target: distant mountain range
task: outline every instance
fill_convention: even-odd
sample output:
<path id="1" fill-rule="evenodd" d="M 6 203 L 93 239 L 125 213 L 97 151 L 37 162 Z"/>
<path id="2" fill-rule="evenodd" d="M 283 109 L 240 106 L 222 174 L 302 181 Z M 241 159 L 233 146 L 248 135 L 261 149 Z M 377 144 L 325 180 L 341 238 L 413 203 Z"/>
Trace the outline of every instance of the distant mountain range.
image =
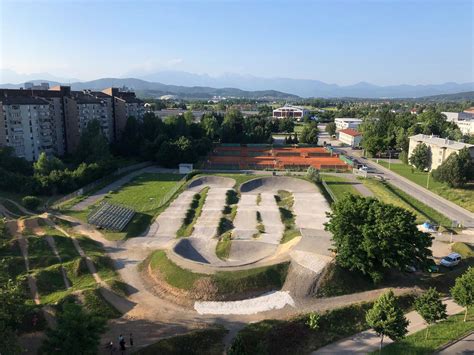
<path id="1" fill-rule="evenodd" d="M 81 82 L 76 80 L 48 79 L 52 76 L 46 73 L 27 75 L 37 75 L 35 82 L 46 81 L 52 84 L 64 83 L 77 90 L 84 89 L 101 89 L 112 86 L 126 86 L 136 91 L 142 96 L 158 96 L 170 94 L 185 98 L 209 98 L 213 96 L 226 96 L 252 98 L 294 99 L 298 97 L 312 97 L 335 98 L 343 97 L 364 98 L 414 98 L 427 96 L 451 94 L 470 91 L 474 91 L 474 83 L 451 83 L 424 85 L 402 85 L 380 86 L 364 82 L 346 86 L 325 83 L 317 80 L 305 79 L 275 78 L 267 78 L 230 74 L 214 77 L 204 74 L 196 74 L 178 71 L 164 71 L 156 73 L 144 75 L 140 78 L 104 78 L 91 81 Z M 23 86 L 24 81 L 33 81 L 28 79 L 23 81 L 14 81 L 22 84 L 0 84 L 0 87 L 13 88 Z M 2 81 L 5 80 L 2 71 Z"/>

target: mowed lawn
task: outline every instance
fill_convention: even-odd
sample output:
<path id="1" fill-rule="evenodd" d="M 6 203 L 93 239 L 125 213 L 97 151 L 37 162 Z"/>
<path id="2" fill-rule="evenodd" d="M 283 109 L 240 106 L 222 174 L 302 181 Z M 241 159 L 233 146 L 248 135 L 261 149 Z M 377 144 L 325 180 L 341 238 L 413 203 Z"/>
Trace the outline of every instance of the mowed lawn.
<path id="1" fill-rule="evenodd" d="M 421 202 L 392 185 L 386 182 L 382 182 L 374 179 L 364 179 L 363 182 L 374 194 L 376 198 L 385 203 L 389 203 L 406 209 L 410 211 L 416 215 L 418 223 L 422 223 L 428 220 L 436 223 L 447 228 L 451 227 L 451 220 L 432 208 Z"/>
<path id="2" fill-rule="evenodd" d="M 160 205 L 160 203 L 163 198 L 178 182 L 182 177 L 182 175 L 172 174 L 147 173 L 137 177 L 125 185 L 117 191 L 109 193 L 106 198 L 109 202 L 122 204 L 132 208 L 137 212 L 146 213 L 153 213 Z"/>
<path id="3" fill-rule="evenodd" d="M 435 181 L 430 175 L 429 186 L 429 190 L 448 200 L 449 200 L 474 213 L 474 183 L 468 184 L 466 188 L 451 188 L 446 184 Z M 391 170 L 425 188 L 427 187 L 428 172 L 421 172 L 414 169 L 412 173 L 412 167 L 408 165 L 400 163 L 396 164 L 392 163 L 390 169 Z M 379 161 L 379 164 L 387 168 L 388 168 L 388 163 L 384 161 Z"/>
<path id="4" fill-rule="evenodd" d="M 352 182 L 345 178 L 332 175 L 321 174 L 323 180 L 338 200 L 342 198 L 344 194 L 348 193 L 356 195 L 360 195 L 359 191 L 354 187 Z"/>

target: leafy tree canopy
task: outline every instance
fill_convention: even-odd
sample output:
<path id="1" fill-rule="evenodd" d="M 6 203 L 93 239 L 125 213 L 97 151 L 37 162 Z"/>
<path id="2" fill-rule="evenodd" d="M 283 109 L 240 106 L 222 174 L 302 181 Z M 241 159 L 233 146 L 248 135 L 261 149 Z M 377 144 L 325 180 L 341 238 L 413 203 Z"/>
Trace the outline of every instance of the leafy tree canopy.
<path id="1" fill-rule="evenodd" d="M 421 171 L 422 171 L 429 168 L 431 164 L 431 150 L 426 144 L 422 143 L 420 144 L 419 144 L 413 149 L 412 153 L 409 158 L 409 162 L 417 169 Z"/>
<path id="2" fill-rule="evenodd" d="M 372 278 L 374 282 L 380 281 L 385 273 L 391 269 L 404 270 L 409 266 L 426 264 L 428 257 L 432 255 L 430 248 L 431 244 L 431 237 L 427 234 L 419 231 L 415 223 L 416 218 L 414 214 L 400 207 L 384 203 L 372 198 L 367 198 L 348 194 L 332 205 L 332 212 L 328 213 L 329 221 L 325 228 L 332 233 L 333 246 L 336 253 L 336 262 L 343 267 L 353 270 L 358 270 Z"/>
<path id="3" fill-rule="evenodd" d="M 465 309 L 465 314 L 464 321 L 466 321 L 468 308 L 474 305 L 474 267 L 469 267 L 467 271 L 462 275 L 456 279 L 454 287 L 451 290 L 451 294 L 456 303 L 466 308 Z"/>

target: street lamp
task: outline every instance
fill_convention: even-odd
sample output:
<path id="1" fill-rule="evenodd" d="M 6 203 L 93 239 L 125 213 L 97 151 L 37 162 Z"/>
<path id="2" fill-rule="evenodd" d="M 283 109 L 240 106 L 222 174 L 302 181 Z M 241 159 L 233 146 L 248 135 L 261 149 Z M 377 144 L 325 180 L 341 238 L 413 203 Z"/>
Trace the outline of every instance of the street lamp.
<path id="1" fill-rule="evenodd" d="M 430 171 L 428 171 L 427 180 L 427 185 L 426 187 L 429 191 L 429 185 Z"/>

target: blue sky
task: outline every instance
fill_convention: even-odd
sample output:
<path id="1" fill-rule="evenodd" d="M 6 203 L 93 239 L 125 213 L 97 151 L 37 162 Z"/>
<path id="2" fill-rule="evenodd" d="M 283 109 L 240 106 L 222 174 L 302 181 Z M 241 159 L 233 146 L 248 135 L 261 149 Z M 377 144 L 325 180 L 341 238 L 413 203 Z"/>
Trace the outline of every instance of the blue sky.
<path id="1" fill-rule="evenodd" d="M 377 84 L 422 84 L 452 81 L 461 82 L 474 81 L 473 74 L 474 51 L 473 30 L 474 13 L 472 0 L 420 1 L 364 1 L 360 0 L 330 1 L 219 1 L 198 0 L 190 1 L 96 0 L 71 1 L 67 0 L 1 0 L 0 68 L 25 73 L 47 72 L 61 77 L 73 77 L 86 80 L 102 77 L 115 77 L 148 73 L 164 70 L 178 70 L 215 75 L 226 73 L 247 74 L 266 77 L 283 77 L 316 79 L 331 83 L 348 84 L 365 81 Z"/>

